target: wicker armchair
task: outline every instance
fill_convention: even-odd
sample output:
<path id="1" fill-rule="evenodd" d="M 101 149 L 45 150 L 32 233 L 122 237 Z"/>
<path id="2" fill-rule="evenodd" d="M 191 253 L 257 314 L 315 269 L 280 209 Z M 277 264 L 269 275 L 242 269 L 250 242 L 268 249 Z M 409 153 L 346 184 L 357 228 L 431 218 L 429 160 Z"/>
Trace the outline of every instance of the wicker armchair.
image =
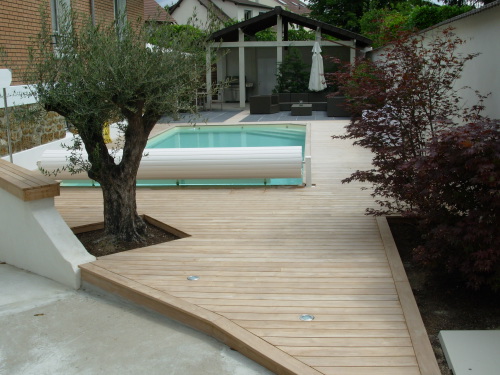
<path id="1" fill-rule="evenodd" d="M 250 97 L 250 114 L 267 114 L 276 113 L 280 111 L 278 100 L 278 95 L 259 95 Z"/>

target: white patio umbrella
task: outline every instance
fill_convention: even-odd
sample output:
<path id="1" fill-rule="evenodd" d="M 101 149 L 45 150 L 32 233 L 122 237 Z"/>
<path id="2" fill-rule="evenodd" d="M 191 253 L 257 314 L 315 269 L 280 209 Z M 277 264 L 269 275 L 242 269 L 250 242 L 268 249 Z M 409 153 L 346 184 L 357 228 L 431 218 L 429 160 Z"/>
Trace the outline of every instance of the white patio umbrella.
<path id="1" fill-rule="evenodd" d="M 312 51 L 313 52 L 312 59 L 312 64 L 309 85 L 309 90 L 314 91 L 321 91 L 327 88 L 324 75 L 323 59 L 321 55 L 322 51 L 318 42 L 315 42 Z"/>

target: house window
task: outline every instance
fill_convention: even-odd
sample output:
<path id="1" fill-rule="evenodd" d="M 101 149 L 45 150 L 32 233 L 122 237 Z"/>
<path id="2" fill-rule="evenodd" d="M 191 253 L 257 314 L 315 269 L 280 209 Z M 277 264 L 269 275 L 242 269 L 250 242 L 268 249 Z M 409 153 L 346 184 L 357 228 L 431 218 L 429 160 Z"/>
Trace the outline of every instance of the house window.
<path id="1" fill-rule="evenodd" d="M 51 3 L 52 28 L 53 34 L 53 43 L 56 49 L 60 42 L 60 38 L 62 33 L 67 33 L 71 31 L 71 26 L 70 15 L 71 7 L 70 0 L 51 0 L 50 5 Z"/>
<path id="2" fill-rule="evenodd" d="M 248 20 L 248 19 L 252 18 L 252 11 L 250 10 L 244 10 L 244 20 Z"/>
<path id="3" fill-rule="evenodd" d="M 70 0 L 51 0 L 52 24 L 52 28 L 55 34 L 59 34 L 67 16 L 71 8 Z"/>
<path id="4" fill-rule="evenodd" d="M 126 20 L 126 0 L 114 0 L 114 16 L 118 30 L 122 29 Z"/>

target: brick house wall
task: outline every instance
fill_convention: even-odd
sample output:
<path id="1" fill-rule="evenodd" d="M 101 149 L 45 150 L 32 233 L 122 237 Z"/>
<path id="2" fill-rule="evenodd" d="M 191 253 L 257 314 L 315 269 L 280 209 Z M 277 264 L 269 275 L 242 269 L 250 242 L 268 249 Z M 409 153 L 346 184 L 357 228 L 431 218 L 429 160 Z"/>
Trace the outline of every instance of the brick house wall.
<path id="1" fill-rule="evenodd" d="M 47 0 L 45 5 L 38 0 L 10 1 L 1 0 L 0 3 L 0 45 L 8 55 L 10 66 L 13 72 L 13 78 L 12 85 L 21 84 L 21 73 L 25 66 L 28 60 L 28 47 L 32 36 L 37 34 L 41 29 L 40 6 L 44 6 L 45 10 L 50 13 L 50 2 Z"/>
<path id="2" fill-rule="evenodd" d="M 27 63 L 28 59 L 28 47 L 30 43 L 30 38 L 34 36 L 41 30 L 40 7 L 43 7 L 47 14 L 51 15 L 50 0 L 2 0 L 0 3 L 0 45 L 8 55 L 10 68 L 12 69 L 13 75 L 13 80 L 12 85 L 16 85 L 23 84 L 21 74 Z M 108 22 L 114 20 L 114 0 L 94 0 L 95 18 L 97 22 Z M 143 0 L 126 0 L 127 17 L 130 22 L 136 22 L 139 18 L 144 20 L 144 9 Z M 85 14 L 90 15 L 90 0 L 71 0 L 72 9 Z"/>
<path id="3" fill-rule="evenodd" d="M 39 12 L 43 9 L 50 17 L 51 13 L 51 0 L 0 0 L 0 47 L 7 55 L 7 64 L 0 60 L 0 68 L 11 68 L 13 77 L 12 86 L 25 84 L 22 79 L 22 75 L 27 65 L 29 58 L 28 48 L 31 42 L 30 40 L 41 31 L 42 21 Z M 49 113 L 36 124 L 12 121 L 11 125 L 14 151 L 19 151 L 55 140 L 65 136 L 65 120 L 55 113 Z M 95 21 L 99 23 L 114 22 L 114 0 L 94 0 Z M 126 0 L 126 6 L 127 18 L 130 22 L 134 23 L 144 19 L 144 5 L 143 0 Z M 72 10 L 85 15 L 91 16 L 91 0 L 71 0 Z M 6 154 L 6 130 L 3 118 L 3 109 L 0 108 L 0 156 Z"/>

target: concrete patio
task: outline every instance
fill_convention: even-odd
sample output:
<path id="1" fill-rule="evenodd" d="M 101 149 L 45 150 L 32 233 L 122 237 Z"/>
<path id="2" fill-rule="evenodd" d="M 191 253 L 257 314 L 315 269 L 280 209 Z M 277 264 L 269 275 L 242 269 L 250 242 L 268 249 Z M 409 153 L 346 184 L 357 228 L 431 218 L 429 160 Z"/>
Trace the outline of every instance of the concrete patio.
<path id="1" fill-rule="evenodd" d="M 18 375 L 59 374 L 158 374 L 180 375 L 197 373 L 215 375 L 257 375 L 272 374 L 259 365 L 214 339 L 152 311 L 127 302 L 112 295 L 97 291 L 88 286 L 76 291 L 45 278 L 5 264 L 0 264 L 0 282 L 2 289 L 0 296 L 0 326 L 2 332 L 0 342 L 0 374 Z"/>

